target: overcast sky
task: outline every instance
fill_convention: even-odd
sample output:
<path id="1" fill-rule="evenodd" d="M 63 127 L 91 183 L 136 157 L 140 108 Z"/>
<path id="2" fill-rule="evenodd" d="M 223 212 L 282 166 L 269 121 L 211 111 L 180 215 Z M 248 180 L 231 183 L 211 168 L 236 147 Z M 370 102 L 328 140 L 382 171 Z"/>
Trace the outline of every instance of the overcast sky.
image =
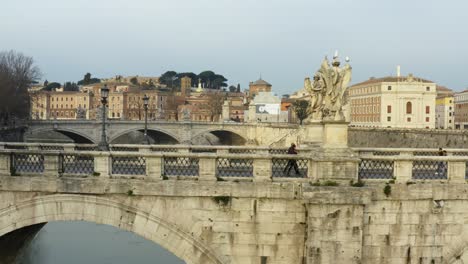
<path id="1" fill-rule="evenodd" d="M 290 93 L 302 87 L 304 77 L 312 75 L 317 70 L 324 55 L 331 57 L 336 49 L 344 56 L 350 56 L 353 69 L 353 83 L 363 81 L 372 76 L 381 77 L 396 74 L 396 65 L 401 65 L 402 74 L 412 73 L 458 91 L 468 87 L 467 71 L 468 61 L 468 23 L 466 17 L 468 6 L 467 1 L 415 0 L 267 0 L 72 0 L 2 0 L 0 12 L 0 50 L 16 50 L 33 57 L 44 74 L 43 79 L 60 82 L 80 80 L 87 71 L 95 76 L 107 78 L 118 74 L 125 75 L 158 76 L 167 70 L 200 72 L 204 70 L 212 70 L 225 76 L 230 84 L 240 83 L 242 88 L 247 88 L 249 81 L 255 81 L 260 75 L 273 85 L 273 90 L 279 94 Z"/>

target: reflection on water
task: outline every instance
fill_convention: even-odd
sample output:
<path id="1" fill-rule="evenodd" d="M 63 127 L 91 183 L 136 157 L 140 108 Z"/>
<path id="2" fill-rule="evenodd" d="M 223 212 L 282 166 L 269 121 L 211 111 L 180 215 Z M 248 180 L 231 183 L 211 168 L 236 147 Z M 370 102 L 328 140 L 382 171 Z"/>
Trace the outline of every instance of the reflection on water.
<path id="1" fill-rule="evenodd" d="M 185 263 L 158 245 L 132 233 L 109 226 L 96 224 L 87 222 L 51 222 L 46 225 L 23 253 L 18 263 L 25 264 L 80 264 L 84 263 L 93 264 L 183 264 Z"/>

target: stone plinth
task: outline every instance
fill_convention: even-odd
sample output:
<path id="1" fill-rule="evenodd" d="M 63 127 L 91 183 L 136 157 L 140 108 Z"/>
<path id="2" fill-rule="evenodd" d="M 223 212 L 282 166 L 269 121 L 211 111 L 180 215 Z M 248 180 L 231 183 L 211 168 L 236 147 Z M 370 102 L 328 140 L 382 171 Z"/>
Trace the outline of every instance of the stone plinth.
<path id="1" fill-rule="evenodd" d="M 349 123 L 344 121 L 323 121 L 323 127 L 322 140 L 323 148 L 348 148 L 348 127 Z"/>

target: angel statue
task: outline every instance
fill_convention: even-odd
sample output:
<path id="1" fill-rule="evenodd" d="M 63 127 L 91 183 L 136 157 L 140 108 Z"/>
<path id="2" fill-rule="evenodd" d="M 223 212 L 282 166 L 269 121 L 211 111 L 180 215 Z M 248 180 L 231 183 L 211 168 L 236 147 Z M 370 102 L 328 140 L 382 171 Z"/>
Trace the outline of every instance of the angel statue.
<path id="1" fill-rule="evenodd" d="M 351 79 L 352 67 L 348 64 L 350 58 L 346 57 L 346 64 L 343 68 L 339 68 L 340 64 L 339 58 L 337 52 L 335 52 L 331 66 L 326 56 L 322 62 L 320 69 L 315 74 L 313 84 L 308 77 L 305 80 L 305 87 L 311 96 L 310 99 L 310 115 L 307 121 L 312 121 L 331 120 L 340 121 L 344 120 L 342 108 L 344 102 L 343 98 L 347 87 Z"/>

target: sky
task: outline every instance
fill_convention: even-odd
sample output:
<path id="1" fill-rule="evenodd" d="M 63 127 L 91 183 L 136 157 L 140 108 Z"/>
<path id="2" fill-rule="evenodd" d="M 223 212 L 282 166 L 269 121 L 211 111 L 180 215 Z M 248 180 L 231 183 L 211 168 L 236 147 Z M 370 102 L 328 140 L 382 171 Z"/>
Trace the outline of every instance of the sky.
<path id="1" fill-rule="evenodd" d="M 468 65 L 468 21 L 465 14 L 468 9 L 468 2 L 461 0 L 275 0 L 50 0 L 2 0 L 0 12 L 0 51 L 13 50 L 32 56 L 43 74 L 43 80 L 63 82 L 80 80 L 86 72 L 92 73 L 93 77 L 106 78 L 121 75 L 158 76 L 168 70 L 199 73 L 205 70 L 212 70 L 225 76 L 230 85 L 240 83 L 242 89 L 248 88 L 248 83 L 261 77 L 273 85 L 273 91 L 280 95 L 293 92 L 303 87 L 304 77 L 313 76 L 325 54 L 331 59 L 336 49 L 343 58 L 349 55 L 353 69 L 352 84 L 364 81 L 371 77 L 382 77 L 396 74 L 396 66 L 401 64 L 401 72 L 404 76 L 410 73 L 459 91 L 468 87 L 465 69 Z"/>

